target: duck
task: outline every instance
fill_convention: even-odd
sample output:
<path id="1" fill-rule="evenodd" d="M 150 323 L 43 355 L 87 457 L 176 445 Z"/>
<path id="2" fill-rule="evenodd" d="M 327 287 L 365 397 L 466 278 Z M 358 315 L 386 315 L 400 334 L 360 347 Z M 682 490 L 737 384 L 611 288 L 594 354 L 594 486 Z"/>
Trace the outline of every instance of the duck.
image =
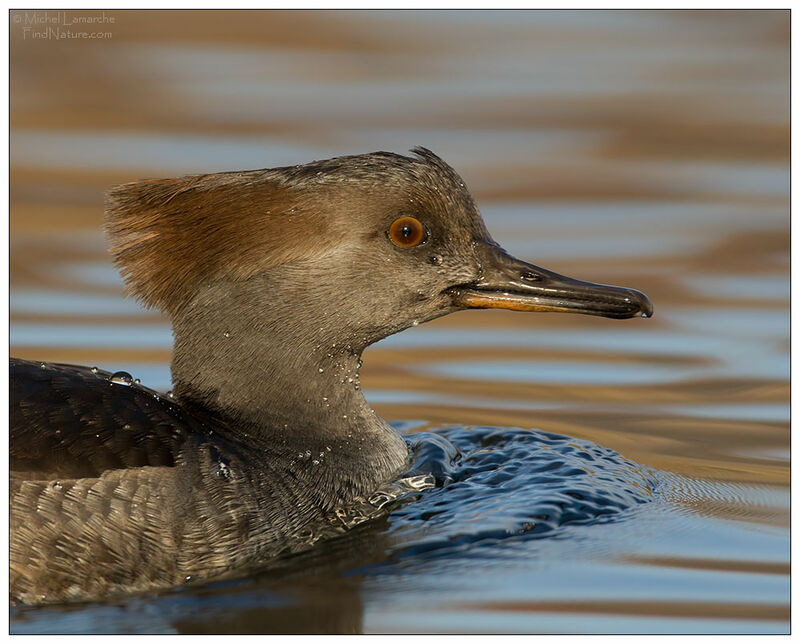
<path id="1" fill-rule="evenodd" d="M 361 353 L 372 343 L 410 327 L 466 308 L 578 313 L 620 319 L 652 316 L 654 307 L 641 291 L 576 280 L 513 257 L 493 240 L 464 181 L 450 165 L 428 149 L 417 146 L 407 155 L 383 152 L 344 156 L 286 167 L 137 181 L 114 187 L 105 196 L 105 227 L 111 254 L 131 296 L 169 316 L 175 340 L 171 360 L 172 392 L 163 395 L 122 374 L 90 367 L 10 359 L 10 602 L 33 604 L 87 601 L 160 590 L 224 577 L 308 546 L 351 507 L 400 475 L 409 464 L 409 450 L 402 436 L 371 409 L 360 388 Z"/>

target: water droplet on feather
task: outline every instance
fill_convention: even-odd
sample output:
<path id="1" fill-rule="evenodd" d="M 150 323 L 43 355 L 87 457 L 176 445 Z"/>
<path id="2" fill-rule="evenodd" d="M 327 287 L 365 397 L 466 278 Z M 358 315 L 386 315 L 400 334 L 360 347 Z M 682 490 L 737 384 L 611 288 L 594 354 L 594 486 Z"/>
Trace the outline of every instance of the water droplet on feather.
<path id="1" fill-rule="evenodd" d="M 111 383 L 126 386 L 130 386 L 133 382 L 133 378 L 128 372 L 122 371 L 118 371 L 111 375 L 110 379 L 109 379 Z"/>

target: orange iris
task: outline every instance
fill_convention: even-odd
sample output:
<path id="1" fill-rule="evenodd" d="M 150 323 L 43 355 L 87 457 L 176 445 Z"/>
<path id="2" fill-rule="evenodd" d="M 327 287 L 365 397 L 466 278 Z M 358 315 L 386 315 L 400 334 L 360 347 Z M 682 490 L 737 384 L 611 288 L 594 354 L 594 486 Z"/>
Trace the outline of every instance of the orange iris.
<path id="1" fill-rule="evenodd" d="M 393 243 L 400 247 L 407 248 L 416 246 L 424 242 L 427 238 L 427 232 L 424 226 L 420 221 L 412 217 L 407 216 L 396 219 L 391 225 L 388 232 L 389 236 Z"/>

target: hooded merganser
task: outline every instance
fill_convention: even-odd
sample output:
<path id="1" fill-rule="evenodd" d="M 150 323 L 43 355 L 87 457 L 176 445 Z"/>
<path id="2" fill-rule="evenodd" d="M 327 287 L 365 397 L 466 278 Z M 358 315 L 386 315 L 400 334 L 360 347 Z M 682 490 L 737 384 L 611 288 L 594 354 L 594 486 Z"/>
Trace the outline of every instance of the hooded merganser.
<path id="1" fill-rule="evenodd" d="M 440 158 L 425 148 L 414 148 L 412 157 L 384 152 L 336 158 L 298 166 L 136 182 L 113 188 L 107 197 L 106 226 L 112 253 L 132 295 L 170 315 L 175 339 L 171 368 L 175 393 L 164 396 L 132 382 L 127 374 L 111 374 L 94 368 L 11 360 L 10 460 L 10 583 L 12 600 L 27 603 L 82 600 L 170 587 L 194 580 L 214 578 L 308 543 L 318 527 L 403 472 L 409 453 L 402 437 L 370 409 L 359 388 L 360 355 L 369 344 L 411 326 L 465 308 L 574 312 L 617 318 L 652 315 L 650 300 L 639 291 L 573 280 L 511 257 L 492 240 L 462 179 Z"/>

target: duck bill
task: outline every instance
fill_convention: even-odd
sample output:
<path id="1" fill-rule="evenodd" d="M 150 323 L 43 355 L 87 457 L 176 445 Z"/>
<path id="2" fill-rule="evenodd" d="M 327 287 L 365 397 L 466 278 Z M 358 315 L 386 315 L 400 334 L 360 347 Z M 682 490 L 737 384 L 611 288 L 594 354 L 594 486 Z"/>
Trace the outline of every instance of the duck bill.
<path id="1" fill-rule="evenodd" d="M 620 319 L 636 317 L 652 317 L 654 308 L 645 294 L 633 289 L 599 284 L 573 279 L 517 259 L 494 244 L 483 244 L 479 250 L 482 267 L 482 277 L 474 283 L 461 285 L 449 289 L 455 306 L 462 308 L 493 308 L 520 311 L 546 311 L 576 313 Z"/>

